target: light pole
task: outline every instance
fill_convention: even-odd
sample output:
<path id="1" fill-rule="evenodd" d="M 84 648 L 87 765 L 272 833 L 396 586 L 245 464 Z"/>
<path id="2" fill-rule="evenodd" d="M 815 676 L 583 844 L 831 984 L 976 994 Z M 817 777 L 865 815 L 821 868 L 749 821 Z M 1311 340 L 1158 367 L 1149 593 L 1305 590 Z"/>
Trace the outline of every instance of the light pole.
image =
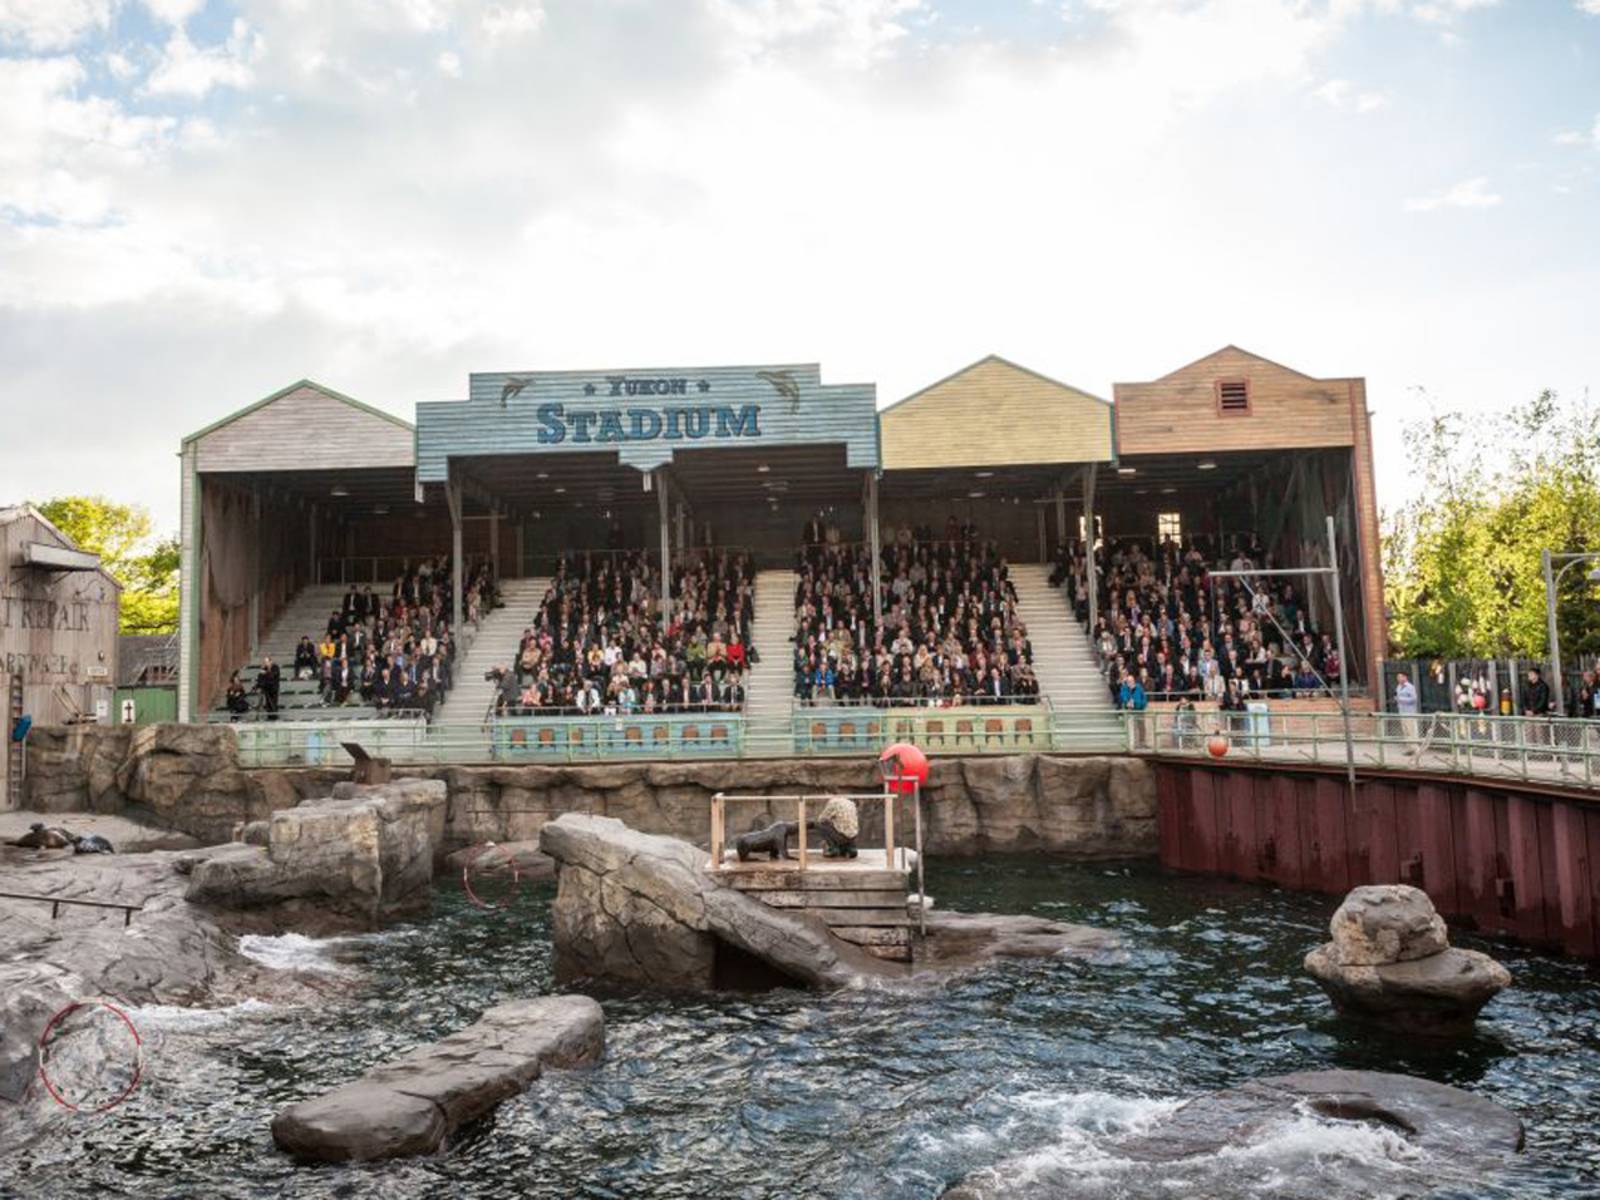
<path id="1" fill-rule="evenodd" d="M 1341 581 L 1339 572 L 1334 517 L 1330 515 L 1325 518 L 1329 565 L 1325 567 L 1285 568 L 1216 571 L 1208 573 L 1208 578 L 1242 578 L 1247 590 L 1254 594 L 1250 578 L 1264 576 L 1330 576 L 1336 626 L 1336 647 L 1340 660 L 1340 706 L 1343 719 L 1347 781 L 1352 790 L 1355 785 L 1355 766 L 1348 683 L 1350 666 L 1345 647 L 1345 628 Z M 1268 610 L 1267 616 L 1284 636 L 1287 645 L 1293 646 L 1292 639 Z M 1326 678 L 1319 677 L 1326 687 Z"/>
<path id="2" fill-rule="evenodd" d="M 1557 588 L 1561 579 L 1571 567 L 1581 562 L 1600 561 L 1600 552 L 1578 552 L 1557 554 L 1545 549 L 1542 553 L 1542 565 L 1546 589 L 1547 624 L 1553 680 L 1553 697 L 1557 715 L 1565 716 L 1564 685 L 1557 622 Z M 1600 567 L 1587 574 L 1589 582 L 1600 583 Z M 1553 564 L 1564 564 L 1552 575 Z"/>

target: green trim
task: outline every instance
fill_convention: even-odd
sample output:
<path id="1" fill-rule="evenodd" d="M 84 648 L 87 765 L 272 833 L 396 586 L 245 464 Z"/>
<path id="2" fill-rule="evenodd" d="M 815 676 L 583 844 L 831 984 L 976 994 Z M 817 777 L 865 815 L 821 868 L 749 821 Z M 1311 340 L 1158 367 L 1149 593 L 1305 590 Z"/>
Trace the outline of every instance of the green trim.
<path id="1" fill-rule="evenodd" d="M 978 367 L 991 362 L 998 363 L 1086 399 L 1092 400 L 1111 408 L 1111 402 L 1084 390 L 1029 368 L 996 354 L 989 354 L 879 410 L 880 416 L 911 402 Z"/>
<path id="2" fill-rule="evenodd" d="M 324 395 L 410 431 L 415 435 L 415 426 L 410 422 L 308 379 L 302 379 L 242 408 L 183 438 L 181 445 L 187 445 L 302 388 L 310 388 Z"/>

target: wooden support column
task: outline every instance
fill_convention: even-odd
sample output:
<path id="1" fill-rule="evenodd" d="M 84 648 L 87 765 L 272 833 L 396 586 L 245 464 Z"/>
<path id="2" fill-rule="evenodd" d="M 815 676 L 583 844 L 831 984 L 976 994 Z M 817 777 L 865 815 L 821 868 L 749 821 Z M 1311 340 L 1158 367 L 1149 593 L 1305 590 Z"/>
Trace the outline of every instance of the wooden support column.
<path id="1" fill-rule="evenodd" d="M 463 630 L 463 591 L 464 581 L 462 497 L 460 484 L 451 479 L 446 483 L 446 497 L 452 524 L 452 620 L 451 633 L 459 654 Z"/>
<path id="2" fill-rule="evenodd" d="M 500 578 L 499 514 L 497 509 L 491 508 L 488 520 L 489 534 L 490 558 L 491 568 L 496 579 Z"/>
<path id="3" fill-rule="evenodd" d="M 871 560 L 871 583 L 873 603 L 874 629 L 881 629 L 883 616 L 881 586 L 881 540 L 879 502 L 879 482 L 876 471 L 870 471 L 866 479 L 869 545 Z"/>
<path id="4" fill-rule="evenodd" d="M 1086 468 L 1083 478 L 1083 503 L 1086 585 L 1088 596 L 1088 623 L 1092 640 L 1098 617 L 1098 580 L 1095 556 L 1096 526 L 1094 503 L 1097 464 L 1091 463 Z"/>
<path id="5" fill-rule="evenodd" d="M 524 520 L 519 520 L 515 530 L 515 572 L 517 578 L 522 578 L 526 569 L 525 564 L 526 538 L 526 524 Z"/>
<path id="6" fill-rule="evenodd" d="M 317 543 L 318 509 L 316 504 L 312 503 L 309 507 L 309 522 L 308 541 L 310 556 L 310 564 L 309 579 L 312 584 L 317 584 L 321 582 Z"/>
<path id="7" fill-rule="evenodd" d="M 1056 539 L 1058 545 L 1064 545 L 1068 540 L 1066 508 L 1064 487 L 1057 486 L 1055 493 Z"/>
<path id="8" fill-rule="evenodd" d="M 668 486 L 667 476 L 664 470 L 658 468 L 654 473 L 658 502 L 660 537 L 661 583 L 661 618 L 664 629 L 670 623 L 672 607 L 670 528 Z"/>
<path id="9" fill-rule="evenodd" d="M 249 600 L 249 657 L 252 662 L 256 660 L 260 644 L 261 628 L 262 554 L 261 546 L 262 518 L 262 503 L 259 487 L 252 487 L 252 516 L 253 526 L 251 546 L 251 588 Z"/>

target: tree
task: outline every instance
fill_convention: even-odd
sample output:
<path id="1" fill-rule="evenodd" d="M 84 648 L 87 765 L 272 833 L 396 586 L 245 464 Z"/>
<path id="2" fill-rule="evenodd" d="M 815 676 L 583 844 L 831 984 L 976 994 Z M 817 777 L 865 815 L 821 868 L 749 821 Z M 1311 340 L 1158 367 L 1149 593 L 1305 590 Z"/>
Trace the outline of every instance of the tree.
<path id="1" fill-rule="evenodd" d="M 1547 391 L 1495 418 L 1435 411 L 1406 430 L 1407 458 L 1421 495 L 1385 519 L 1384 565 L 1395 653 L 1404 657 L 1542 657 L 1549 654 L 1541 552 L 1600 551 L 1600 413 L 1586 395 L 1573 402 Z M 1600 654 L 1600 596 L 1582 566 L 1573 568 L 1562 581 L 1557 610 L 1564 658 Z M 1493 459 L 1485 459 L 1484 447 L 1499 448 Z"/>
<path id="2" fill-rule="evenodd" d="M 63 496 L 34 506 L 82 550 L 99 555 L 103 567 L 122 585 L 119 631 L 126 634 L 156 634 L 173 632 L 177 629 L 178 605 L 179 549 L 177 537 L 155 540 L 150 515 L 142 506 L 116 503 L 102 496 Z"/>

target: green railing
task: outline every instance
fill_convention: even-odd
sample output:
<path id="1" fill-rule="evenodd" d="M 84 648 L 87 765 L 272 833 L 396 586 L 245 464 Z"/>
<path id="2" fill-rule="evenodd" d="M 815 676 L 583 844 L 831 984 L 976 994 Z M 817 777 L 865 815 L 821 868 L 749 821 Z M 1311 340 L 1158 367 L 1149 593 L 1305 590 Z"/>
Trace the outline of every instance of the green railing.
<path id="1" fill-rule="evenodd" d="M 340 742 L 357 742 L 369 753 L 403 765 L 668 760 L 872 755 L 894 741 L 912 741 L 936 755 L 1040 752 L 1213 758 L 1223 762 L 1253 762 L 1394 770 L 1521 780 L 1600 791 L 1600 722 L 1449 714 L 1402 715 L 1364 713 L 1351 715 L 1348 746 L 1341 714 L 1266 707 L 1249 713 L 1150 711 L 1135 714 L 1051 709 L 1047 704 L 960 708 L 821 707 L 797 709 L 789 729 L 759 731 L 738 713 L 513 718 L 469 725 L 429 725 L 413 720 L 274 722 L 235 726 L 242 766 L 350 765 Z"/>

